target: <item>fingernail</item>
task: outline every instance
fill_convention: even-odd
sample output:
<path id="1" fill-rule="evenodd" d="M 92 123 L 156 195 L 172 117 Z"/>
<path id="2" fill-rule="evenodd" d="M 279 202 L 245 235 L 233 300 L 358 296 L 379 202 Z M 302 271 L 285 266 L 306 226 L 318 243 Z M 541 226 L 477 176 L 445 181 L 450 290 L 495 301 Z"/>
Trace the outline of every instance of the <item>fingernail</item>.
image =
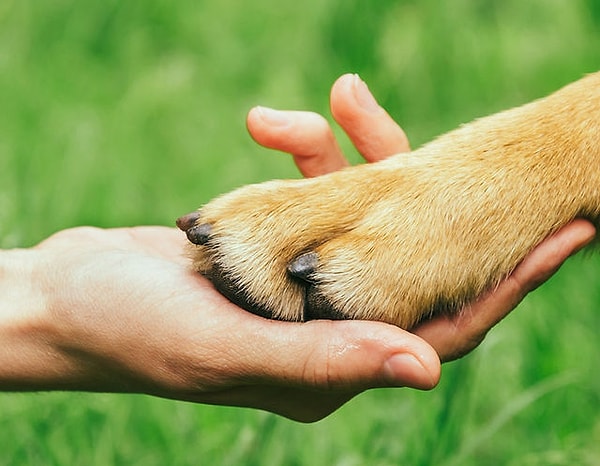
<path id="1" fill-rule="evenodd" d="M 369 90 L 365 82 L 356 74 L 354 76 L 353 89 L 355 98 L 360 106 L 364 109 L 370 112 L 374 112 L 380 110 L 380 106 L 379 105 Z"/>
<path id="2" fill-rule="evenodd" d="M 280 111 L 265 107 L 258 106 L 256 109 L 261 119 L 266 123 L 273 126 L 285 126 L 290 124 L 291 120 L 286 112 Z"/>
<path id="3" fill-rule="evenodd" d="M 384 374 L 388 382 L 394 386 L 408 386 L 421 389 L 432 389 L 435 385 L 435 381 L 430 373 L 414 355 L 407 353 L 399 353 L 390 357 L 384 364 Z"/>

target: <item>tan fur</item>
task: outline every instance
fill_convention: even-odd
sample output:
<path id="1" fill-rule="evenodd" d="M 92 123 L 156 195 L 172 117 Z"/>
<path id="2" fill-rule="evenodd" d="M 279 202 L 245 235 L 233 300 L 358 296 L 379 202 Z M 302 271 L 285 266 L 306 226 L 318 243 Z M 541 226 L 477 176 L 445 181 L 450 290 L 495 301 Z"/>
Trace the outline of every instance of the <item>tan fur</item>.
<path id="1" fill-rule="evenodd" d="M 541 100 L 476 121 L 447 134 L 413 152 L 394 156 L 380 163 L 354 167 L 314 179 L 269 182 L 245 187 L 216 199 L 201 209 L 198 224 L 207 223 L 213 227 L 209 244 L 194 247 L 194 267 L 211 278 L 215 266 L 248 298 L 250 310 L 255 303 L 271 311 L 273 318 L 301 321 L 304 310 L 305 284 L 291 278 L 285 267 L 303 252 L 316 251 L 319 265 L 314 277 L 318 293 L 345 318 L 382 320 L 408 329 L 430 313 L 456 310 L 506 276 L 538 242 L 576 217 L 590 218 L 597 226 L 600 213 L 600 72 L 582 79 Z"/>

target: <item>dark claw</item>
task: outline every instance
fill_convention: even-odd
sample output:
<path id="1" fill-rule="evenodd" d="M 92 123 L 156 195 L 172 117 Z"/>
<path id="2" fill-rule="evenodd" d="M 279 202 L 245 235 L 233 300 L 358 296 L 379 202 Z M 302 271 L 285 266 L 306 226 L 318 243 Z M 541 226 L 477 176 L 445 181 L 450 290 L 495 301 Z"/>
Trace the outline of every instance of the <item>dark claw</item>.
<path id="1" fill-rule="evenodd" d="M 293 276 L 301 280 L 310 284 L 314 284 L 314 276 L 318 263 L 318 258 L 317 254 L 313 252 L 305 253 L 299 256 L 290 263 L 287 268 L 288 272 Z"/>
<path id="2" fill-rule="evenodd" d="M 315 276 L 318 265 L 318 255 L 314 252 L 308 252 L 299 256 L 290 263 L 287 268 L 289 274 L 298 279 L 306 283 L 305 292 L 305 301 L 302 319 L 304 321 L 322 319 L 339 320 L 348 319 L 345 315 L 334 308 L 331 304 L 321 293 Z"/>
<path id="3" fill-rule="evenodd" d="M 183 231 L 187 231 L 194 226 L 200 215 L 198 211 L 196 211 L 180 217 L 176 220 L 176 224 L 179 229 Z"/>
<path id="4" fill-rule="evenodd" d="M 197 245 L 205 245 L 210 239 L 212 231 L 212 227 L 209 223 L 204 223 L 199 225 L 191 227 L 186 231 L 186 235 L 189 241 Z"/>

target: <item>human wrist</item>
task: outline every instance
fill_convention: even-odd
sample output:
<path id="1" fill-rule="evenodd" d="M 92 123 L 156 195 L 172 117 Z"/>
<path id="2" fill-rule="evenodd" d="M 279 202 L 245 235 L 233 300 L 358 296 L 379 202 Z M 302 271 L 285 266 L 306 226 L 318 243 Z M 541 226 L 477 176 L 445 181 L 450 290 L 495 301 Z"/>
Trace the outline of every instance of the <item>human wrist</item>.
<path id="1" fill-rule="evenodd" d="M 51 321 L 48 310 L 46 294 L 37 278 L 39 271 L 40 253 L 34 249 L 15 249 L 0 251 L 0 390 L 46 390 L 68 385 L 67 376 L 71 370 L 68 359 L 55 347 Z"/>

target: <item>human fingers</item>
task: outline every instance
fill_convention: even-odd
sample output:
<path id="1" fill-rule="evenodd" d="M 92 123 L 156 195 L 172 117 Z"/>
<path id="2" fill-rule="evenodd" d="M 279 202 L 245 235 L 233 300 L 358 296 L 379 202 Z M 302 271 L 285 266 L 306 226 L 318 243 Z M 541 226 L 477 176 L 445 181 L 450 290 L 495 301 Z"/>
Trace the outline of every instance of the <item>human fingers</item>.
<path id="1" fill-rule="evenodd" d="M 313 321 L 305 323 L 294 323 L 270 321 L 251 315 L 238 314 L 236 328 L 243 318 L 243 333 L 237 333 L 241 341 L 235 342 L 232 335 L 227 345 L 221 345 L 219 363 L 227 368 L 225 372 L 218 368 L 208 371 L 214 374 L 222 373 L 220 382 L 211 390 L 200 393 L 188 399 L 206 403 L 245 406 L 267 410 L 302 422 L 311 422 L 326 416 L 357 394 L 369 388 L 382 387 L 411 387 L 421 389 L 431 389 L 437 384 L 440 374 L 439 358 L 433 349 L 421 339 L 394 326 L 377 322 L 355 321 Z M 221 307 L 221 316 L 226 319 L 226 308 Z M 244 334 L 253 334 L 250 340 Z"/>
<path id="2" fill-rule="evenodd" d="M 247 127 L 250 134 L 256 141 L 263 146 L 292 154 L 295 162 L 302 174 L 307 177 L 312 177 L 336 171 L 349 165 L 340 148 L 329 124 L 321 115 L 312 112 L 290 111 L 281 111 L 263 107 L 254 107 L 249 113 L 247 119 Z"/>
<path id="3" fill-rule="evenodd" d="M 509 277 L 502 282 L 493 290 L 454 316 L 441 316 L 418 327 L 414 332 L 425 339 L 435 348 L 443 362 L 456 359 L 466 354 L 480 344 L 489 330 L 509 313 L 531 291 L 543 283 L 557 271 L 565 260 L 591 242 L 595 235 L 595 228 L 589 221 L 577 219 L 570 224 L 564 227 L 538 245 L 522 262 Z"/>
<path id="4" fill-rule="evenodd" d="M 375 162 L 397 153 L 410 151 L 410 147 L 407 137 L 402 129 L 378 103 L 372 95 L 367 86 L 357 74 L 347 74 L 340 77 L 333 85 L 330 98 L 331 111 L 335 120 L 345 131 L 357 149 L 368 162 Z"/>
<path id="5" fill-rule="evenodd" d="M 594 239 L 596 232 L 594 225 L 585 219 L 576 219 L 541 243 L 514 271 L 509 278 L 514 283 L 514 287 L 521 291 L 523 297 L 541 285 L 555 273 L 565 260 L 576 253 L 587 245 Z"/>
<path id="6" fill-rule="evenodd" d="M 237 354 L 236 359 L 244 379 L 263 384 L 272 383 L 328 392 L 338 392 L 388 386 L 406 386 L 423 389 L 429 389 L 436 385 L 439 375 L 439 360 L 432 348 L 421 339 L 396 327 L 376 322 L 354 321 L 313 321 L 301 324 L 267 321 L 257 318 L 253 331 L 252 350 L 244 354 Z M 239 349 L 244 347 L 244 343 L 240 343 Z"/>

